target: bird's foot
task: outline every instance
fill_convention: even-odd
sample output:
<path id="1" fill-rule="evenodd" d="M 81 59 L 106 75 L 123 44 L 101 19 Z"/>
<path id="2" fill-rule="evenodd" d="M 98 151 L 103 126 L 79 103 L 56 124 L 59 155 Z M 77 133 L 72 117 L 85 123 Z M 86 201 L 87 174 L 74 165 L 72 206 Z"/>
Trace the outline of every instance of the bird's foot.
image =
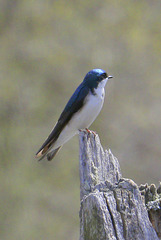
<path id="1" fill-rule="evenodd" d="M 95 137 L 97 134 L 97 133 L 93 131 L 88 129 L 89 128 L 84 128 L 86 129 L 79 129 L 79 132 L 87 132 L 89 134 L 93 134 Z"/>
<path id="2" fill-rule="evenodd" d="M 90 134 L 92 133 L 95 137 L 97 134 L 97 133 L 93 131 L 88 129 L 89 128 L 85 128 L 86 131 Z"/>
<path id="3" fill-rule="evenodd" d="M 84 132 L 86 130 L 82 129 L 78 129 L 79 132 Z"/>

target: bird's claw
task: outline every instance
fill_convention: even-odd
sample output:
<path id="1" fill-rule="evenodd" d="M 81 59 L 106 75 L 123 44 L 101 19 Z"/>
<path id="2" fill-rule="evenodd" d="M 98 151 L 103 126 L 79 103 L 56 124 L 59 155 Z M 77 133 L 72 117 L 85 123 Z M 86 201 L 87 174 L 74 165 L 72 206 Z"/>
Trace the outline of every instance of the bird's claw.
<path id="1" fill-rule="evenodd" d="M 97 134 L 97 133 L 93 131 L 88 129 L 89 128 L 85 128 L 86 131 L 90 134 L 92 133 L 95 137 Z"/>
<path id="2" fill-rule="evenodd" d="M 93 131 L 88 129 L 89 128 L 84 128 L 86 129 L 79 129 L 79 132 L 87 132 L 89 134 L 93 134 L 95 137 L 97 134 L 97 133 Z"/>

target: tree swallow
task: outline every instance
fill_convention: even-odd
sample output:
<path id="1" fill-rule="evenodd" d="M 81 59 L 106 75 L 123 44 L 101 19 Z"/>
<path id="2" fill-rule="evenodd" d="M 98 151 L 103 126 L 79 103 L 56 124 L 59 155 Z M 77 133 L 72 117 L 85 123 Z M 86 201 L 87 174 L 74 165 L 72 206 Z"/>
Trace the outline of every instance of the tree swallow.
<path id="1" fill-rule="evenodd" d="M 107 82 L 113 76 L 109 76 L 104 70 L 100 69 L 93 69 L 87 73 L 82 83 L 77 88 L 65 107 L 58 120 L 55 126 L 46 140 L 36 154 L 36 157 L 40 160 L 46 157 L 49 161 L 53 159 L 64 143 L 65 143 L 75 135 L 82 129 L 88 128 L 93 122 L 101 111 L 103 105 L 105 94 L 104 88 Z"/>

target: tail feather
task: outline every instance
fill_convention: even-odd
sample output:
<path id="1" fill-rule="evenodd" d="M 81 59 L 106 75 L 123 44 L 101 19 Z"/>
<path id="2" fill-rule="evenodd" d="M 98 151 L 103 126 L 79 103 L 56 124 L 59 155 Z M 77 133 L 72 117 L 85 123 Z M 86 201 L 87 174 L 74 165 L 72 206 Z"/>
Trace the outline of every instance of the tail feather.
<path id="1" fill-rule="evenodd" d="M 55 149 L 50 152 L 49 151 L 48 149 L 44 154 L 43 151 L 44 150 L 35 156 L 40 158 L 37 160 L 40 161 L 46 157 L 47 157 L 47 160 L 50 161 L 53 159 L 58 152 L 62 146 L 59 147 Z"/>
<path id="2" fill-rule="evenodd" d="M 58 148 L 53 150 L 47 154 L 47 160 L 50 161 L 52 160 L 61 148 L 63 146 L 58 147 Z"/>

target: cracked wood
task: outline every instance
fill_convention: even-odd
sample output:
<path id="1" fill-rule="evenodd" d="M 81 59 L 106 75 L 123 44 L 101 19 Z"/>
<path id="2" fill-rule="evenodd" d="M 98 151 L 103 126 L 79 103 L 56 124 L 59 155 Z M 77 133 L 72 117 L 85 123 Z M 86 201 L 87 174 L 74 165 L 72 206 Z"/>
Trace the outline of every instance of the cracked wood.
<path id="1" fill-rule="evenodd" d="M 97 134 L 89 133 L 83 131 L 79 133 L 80 149 L 80 197 L 81 201 L 80 216 L 80 240 L 153 240 L 159 239 L 149 220 L 147 212 L 137 185 L 132 180 L 123 178 L 122 177 L 120 166 L 118 160 L 113 155 L 110 150 L 103 150 L 99 138 Z"/>

